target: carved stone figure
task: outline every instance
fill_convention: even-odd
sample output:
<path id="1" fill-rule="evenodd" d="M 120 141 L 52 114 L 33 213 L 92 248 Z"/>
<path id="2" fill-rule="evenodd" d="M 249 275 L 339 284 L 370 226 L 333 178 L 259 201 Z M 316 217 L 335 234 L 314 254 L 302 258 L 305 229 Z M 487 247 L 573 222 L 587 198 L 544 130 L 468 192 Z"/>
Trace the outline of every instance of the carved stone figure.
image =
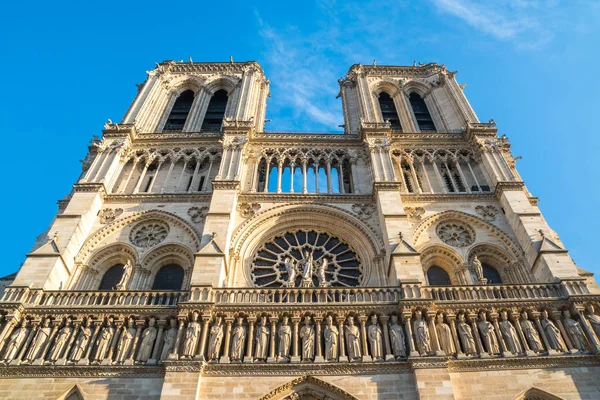
<path id="1" fill-rule="evenodd" d="M 317 268 L 317 272 L 316 273 L 319 285 L 319 287 L 329 287 L 328 283 L 326 279 L 326 272 L 328 265 L 328 259 L 325 257 L 323 257 Z"/>
<path id="2" fill-rule="evenodd" d="M 478 328 L 483 340 L 482 341 L 486 350 L 490 354 L 499 354 L 500 352 L 498 341 L 493 324 L 487 320 L 487 316 L 485 312 L 481 312 L 479 316 L 480 316 L 480 320 L 478 323 Z"/>
<path id="3" fill-rule="evenodd" d="M 279 361 L 289 361 L 289 355 L 292 337 L 292 332 L 291 328 L 289 324 L 289 318 L 286 316 L 284 316 L 278 330 L 279 343 L 278 348 L 278 357 Z"/>
<path id="4" fill-rule="evenodd" d="M 594 306 L 592 304 L 588 304 L 586 307 L 587 313 L 588 311 L 587 317 L 597 337 L 600 338 L 600 316 L 598 316 L 595 312 Z"/>
<path id="5" fill-rule="evenodd" d="M 214 361 L 218 360 L 223 338 L 224 332 L 222 322 L 222 318 L 219 316 L 217 316 L 215 322 L 210 330 L 209 351 L 208 350 L 210 360 Z"/>
<path id="6" fill-rule="evenodd" d="M 71 319 L 67 318 L 63 327 L 56 336 L 54 340 L 54 344 L 50 353 L 47 360 L 55 362 L 60 358 L 63 351 L 71 335 L 73 328 L 71 325 Z"/>
<path id="7" fill-rule="evenodd" d="M 257 325 L 255 333 L 255 360 L 265 361 L 268 355 L 269 338 L 270 334 L 266 316 L 262 316 L 259 324 Z"/>
<path id="8" fill-rule="evenodd" d="M 374 360 L 383 360 L 382 347 L 382 330 L 378 323 L 377 315 L 371 315 L 371 324 L 368 328 L 367 334 L 370 346 L 371 354 Z"/>
<path id="9" fill-rule="evenodd" d="M 501 321 L 499 323 L 500 329 L 506 345 L 508 351 L 514 354 L 518 354 L 522 353 L 522 349 L 517 332 L 512 323 L 508 320 L 508 316 L 506 311 L 502 311 L 500 314 Z"/>
<path id="10" fill-rule="evenodd" d="M 243 325 L 243 318 L 238 316 L 236 326 L 233 328 L 232 333 L 231 356 L 231 360 L 234 362 L 242 360 L 243 356 L 243 352 L 246 333 L 245 327 Z"/>
<path id="11" fill-rule="evenodd" d="M 4 361 L 9 361 L 15 358 L 21 346 L 27 337 L 28 333 L 28 320 L 24 320 L 22 323 L 20 328 L 15 330 L 11 335 L 6 348 L 4 355 Z"/>
<path id="12" fill-rule="evenodd" d="M 135 322 L 133 318 L 129 318 L 126 325 L 123 326 L 122 331 L 119 342 L 117 348 L 117 354 L 115 360 L 118 363 L 122 363 L 128 358 L 133 340 L 136 334 Z"/>
<path id="13" fill-rule="evenodd" d="M 587 341 L 580 326 L 578 322 L 571 318 L 571 314 L 568 309 L 563 312 L 564 319 L 563 322 L 565 329 L 569 335 L 571 339 L 573 346 L 578 350 L 583 352 L 587 350 L 587 346 L 586 345 Z"/>
<path id="14" fill-rule="evenodd" d="M 306 249 L 304 252 L 304 257 L 302 261 L 302 287 L 313 287 L 312 277 L 313 271 L 313 254 Z"/>
<path id="15" fill-rule="evenodd" d="M 551 349 L 563 352 L 567 350 L 566 346 L 561 335 L 560 330 L 556 326 L 553 321 L 548 318 L 548 314 L 546 310 L 541 311 L 541 324 L 544 331 L 548 340 L 548 344 Z"/>
<path id="16" fill-rule="evenodd" d="M 472 330 L 468 323 L 465 320 L 464 314 L 459 314 L 457 318 L 457 331 L 463 348 L 463 352 L 468 355 L 473 355 L 477 353 L 475 342 L 472 332 Z"/>
<path id="17" fill-rule="evenodd" d="M 150 318 L 148 323 L 148 327 L 143 330 L 141 337 L 141 344 L 140 344 L 136 361 L 144 363 L 148 361 L 152 357 L 152 352 L 157 335 L 157 330 L 155 326 L 156 322 L 155 318 Z"/>
<path id="18" fill-rule="evenodd" d="M 286 257 L 284 261 L 284 265 L 286 269 L 287 275 L 288 273 L 288 278 L 286 282 L 286 286 L 291 288 L 295 287 L 295 282 L 297 274 L 296 272 L 296 268 L 294 264 L 294 262 L 290 257 Z"/>
<path id="19" fill-rule="evenodd" d="M 49 337 L 51 332 L 50 323 L 51 322 L 49 318 L 44 319 L 42 327 L 38 328 L 37 332 L 33 340 L 25 357 L 25 360 L 32 361 L 40 357 L 43 357 L 42 350 L 44 348 L 45 344 Z"/>
<path id="20" fill-rule="evenodd" d="M 178 333 L 177 326 L 177 320 L 173 318 L 170 321 L 170 327 L 166 333 L 164 338 L 164 342 L 160 357 L 161 360 L 166 360 L 172 352 L 176 342 Z"/>
<path id="21" fill-rule="evenodd" d="M 127 290 L 128 288 L 129 282 L 132 275 L 133 270 L 133 266 L 130 260 L 128 260 L 124 266 L 123 274 L 119 282 L 116 286 L 116 290 Z"/>
<path id="22" fill-rule="evenodd" d="M 201 328 L 200 324 L 198 321 L 198 313 L 194 312 L 192 315 L 192 320 L 188 324 L 186 330 L 184 343 L 183 347 L 182 358 L 190 358 L 194 357 L 198 341 L 200 336 Z"/>
<path id="23" fill-rule="evenodd" d="M 352 316 L 348 316 L 348 323 L 345 327 L 345 332 L 346 342 L 348 350 L 348 358 L 351 360 L 355 360 L 360 359 L 362 354 L 360 344 L 360 331 L 359 327 L 354 324 L 354 320 Z"/>
<path id="24" fill-rule="evenodd" d="M 299 335 L 302 340 L 302 360 L 307 361 L 311 360 L 314 356 L 314 339 L 315 341 L 314 327 L 310 323 L 310 316 L 306 316 L 304 319 L 304 326 L 300 329 Z"/>
<path id="25" fill-rule="evenodd" d="M 477 280 L 479 284 L 483 284 L 487 283 L 487 278 L 486 280 L 483 274 L 483 267 L 481 262 L 478 258 L 477 255 L 474 255 L 472 262 L 473 269 L 475 273 Z"/>
<path id="26" fill-rule="evenodd" d="M 431 353 L 431 344 L 430 335 L 427 327 L 427 323 L 422 317 L 422 312 L 418 310 L 415 314 L 414 333 L 416 345 L 420 355 L 426 355 Z"/>
<path id="27" fill-rule="evenodd" d="M 95 357 L 95 361 L 98 362 L 103 361 L 105 357 L 108 350 L 110 346 L 111 341 L 115 331 L 114 325 L 112 316 L 107 320 L 97 340 L 97 348 Z"/>
<path id="28" fill-rule="evenodd" d="M 404 331 L 402 326 L 398 322 L 398 318 L 396 315 L 392 315 L 391 318 L 390 332 L 390 336 L 392 348 L 393 353 L 396 358 L 402 357 L 406 357 L 406 344 Z"/>
<path id="29" fill-rule="evenodd" d="M 531 350 L 537 353 L 544 350 L 539 334 L 533 322 L 528 319 L 527 312 L 523 311 L 521 314 L 521 318 L 519 322 L 521 326 L 524 335 L 528 343 Z"/>
<path id="30" fill-rule="evenodd" d="M 90 319 L 87 319 L 81 326 L 81 328 L 74 345 L 70 358 L 70 361 L 77 362 L 81 359 L 84 354 L 90 340 L 92 332 L 90 326 Z"/>
<path id="31" fill-rule="evenodd" d="M 444 318 L 443 314 L 438 314 L 436 317 L 436 330 L 440 346 L 446 355 L 451 355 L 456 353 L 455 347 L 450 326 L 444 322 Z"/>
<path id="32" fill-rule="evenodd" d="M 324 330 L 325 352 L 325 359 L 328 361 L 337 361 L 338 357 L 338 349 L 339 331 L 337 327 L 333 324 L 333 319 L 330 315 L 326 317 L 326 325 Z"/>

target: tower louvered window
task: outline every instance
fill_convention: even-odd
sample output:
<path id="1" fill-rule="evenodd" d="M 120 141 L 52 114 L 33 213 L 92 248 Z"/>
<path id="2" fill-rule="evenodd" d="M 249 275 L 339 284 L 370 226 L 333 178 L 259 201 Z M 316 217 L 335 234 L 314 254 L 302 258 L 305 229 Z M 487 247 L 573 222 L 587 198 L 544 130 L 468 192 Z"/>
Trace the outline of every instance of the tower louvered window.
<path id="1" fill-rule="evenodd" d="M 194 100 L 194 92 L 191 90 L 187 90 L 182 92 L 176 100 L 165 125 L 164 131 L 181 131 L 183 128 L 188 117 L 192 104 Z"/>
<path id="2" fill-rule="evenodd" d="M 392 129 L 397 130 L 402 130 L 401 126 L 397 111 L 393 100 L 388 93 L 382 92 L 379 96 L 379 103 L 382 115 L 383 121 L 389 121 Z"/>
<path id="3" fill-rule="evenodd" d="M 228 96 L 225 90 L 221 89 L 214 93 L 209 103 L 205 116 L 201 129 L 203 131 L 220 131 L 225 113 L 226 108 L 228 100 Z"/>
<path id="4" fill-rule="evenodd" d="M 410 103 L 414 114 L 417 121 L 418 126 L 421 131 L 435 131 L 436 129 L 426 104 L 422 97 L 418 93 L 412 92 L 409 97 Z"/>

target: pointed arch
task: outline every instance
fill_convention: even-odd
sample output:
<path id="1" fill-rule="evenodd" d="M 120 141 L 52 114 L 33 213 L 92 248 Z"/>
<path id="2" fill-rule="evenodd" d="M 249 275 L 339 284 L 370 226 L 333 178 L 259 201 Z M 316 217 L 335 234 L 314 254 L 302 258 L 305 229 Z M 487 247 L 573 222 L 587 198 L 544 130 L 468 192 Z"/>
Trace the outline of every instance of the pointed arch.
<path id="1" fill-rule="evenodd" d="M 515 400 L 564 400 L 563 398 L 552 394 L 546 391 L 540 389 L 536 387 L 532 387 L 520 393 L 520 394 L 515 397 Z"/>
<path id="2" fill-rule="evenodd" d="M 84 400 L 83 392 L 80 387 L 78 383 L 56 398 L 56 400 Z"/>
<path id="3" fill-rule="evenodd" d="M 434 245 L 430 245 L 421 250 L 421 261 L 424 273 L 427 278 L 428 284 L 434 286 L 438 284 L 429 281 L 430 277 L 429 270 L 434 267 L 440 268 L 448 275 L 451 284 L 460 284 L 460 283 L 456 276 L 457 271 L 460 269 L 463 263 L 462 259 L 456 251 L 447 246 L 436 244 Z"/>
<path id="4" fill-rule="evenodd" d="M 283 400 L 300 398 L 304 395 L 311 395 L 316 398 L 325 398 L 333 400 L 358 400 L 358 398 L 345 391 L 338 387 L 312 376 L 307 375 L 295 379 L 271 391 L 267 394 L 260 398 L 260 400 Z"/>
<path id="5" fill-rule="evenodd" d="M 189 282 L 191 278 L 191 273 L 194 263 L 194 254 L 186 247 L 176 243 L 167 243 L 156 248 L 146 255 L 140 264 L 146 270 L 150 272 L 147 280 L 143 285 L 145 289 L 150 289 L 154 284 L 157 276 L 162 268 L 169 266 L 176 265 L 180 267 L 183 271 L 183 276 L 181 290 L 189 287 Z"/>

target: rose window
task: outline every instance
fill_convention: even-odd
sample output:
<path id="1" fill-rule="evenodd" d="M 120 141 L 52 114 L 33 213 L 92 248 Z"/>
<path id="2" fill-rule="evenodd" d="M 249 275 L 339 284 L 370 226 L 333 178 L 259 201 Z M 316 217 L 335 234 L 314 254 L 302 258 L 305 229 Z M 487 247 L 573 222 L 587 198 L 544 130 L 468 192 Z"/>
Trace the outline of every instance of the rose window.
<path id="1" fill-rule="evenodd" d="M 159 220 L 154 220 L 141 223 L 135 226 L 132 230 L 130 236 L 130 241 L 135 245 L 139 247 L 149 247 L 154 246 L 162 242 L 167 236 L 169 232 L 169 225 Z"/>
<path id="2" fill-rule="evenodd" d="M 257 287 L 351 287 L 358 286 L 362 279 L 362 266 L 359 258 L 351 247 L 340 239 L 327 233 L 312 230 L 308 231 L 289 232 L 275 237 L 261 246 L 254 257 L 250 270 L 251 279 Z"/>
<path id="3" fill-rule="evenodd" d="M 471 245 L 475 240 L 475 233 L 473 229 L 459 222 L 453 221 L 441 223 L 437 226 L 436 232 L 439 238 L 445 243 L 454 247 L 465 247 Z"/>

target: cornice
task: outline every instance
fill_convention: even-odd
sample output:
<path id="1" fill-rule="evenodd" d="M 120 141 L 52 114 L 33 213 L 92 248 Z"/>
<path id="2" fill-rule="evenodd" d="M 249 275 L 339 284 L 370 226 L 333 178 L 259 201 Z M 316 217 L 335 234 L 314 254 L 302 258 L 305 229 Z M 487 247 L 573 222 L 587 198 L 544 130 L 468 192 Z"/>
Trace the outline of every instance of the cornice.
<path id="1" fill-rule="evenodd" d="M 251 142 L 259 143 L 270 142 L 302 142 L 306 145 L 311 144 L 315 142 L 325 143 L 330 142 L 339 142 L 361 144 L 360 136 L 356 134 L 347 134 L 342 132 L 338 133 L 318 133 L 298 132 L 294 133 L 290 132 L 262 132 L 260 133 L 254 133 L 251 138 Z"/>
<path id="2" fill-rule="evenodd" d="M 175 144 L 180 145 L 184 143 L 204 143 L 208 142 L 212 143 L 216 142 L 222 138 L 222 132 L 157 132 L 139 133 L 139 132 L 132 135 L 133 140 L 132 141 L 133 144 L 142 144 L 150 146 L 152 145 L 159 146 L 170 146 Z"/>
<path id="3" fill-rule="evenodd" d="M 524 184 L 521 180 L 516 182 L 499 182 L 496 184 L 495 191 L 495 196 L 497 200 L 501 200 L 500 199 L 502 195 L 505 191 L 522 191 L 526 188 Z"/>
<path id="4" fill-rule="evenodd" d="M 212 193 L 176 193 L 172 194 L 110 194 L 105 196 L 105 203 L 111 204 L 130 203 L 205 203 L 209 203 L 212 197 Z"/>
<path id="5" fill-rule="evenodd" d="M 467 200 L 468 201 L 493 201 L 497 199 L 493 193 L 485 192 L 487 193 L 455 194 L 414 194 L 410 193 L 408 194 L 402 193 L 401 196 L 403 203 L 439 202 L 459 202 Z"/>
<path id="6" fill-rule="evenodd" d="M 436 63 L 427 63 L 427 64 L 408 66 L 394 66 L 382 65 L 378 66 L 357 64 L 351 66 L 347 74 L 350 75 L 361 72 L 370 76 L 398 76 L 416 78 L 425 78 L 440 72 L 448 71 L 444 65 L 440 65 Z"/>
<path id="7" fill-rule="evenodd" d="M 240 181 L 213 180 L 212 182 L 213 190 L 239 190 L 240 188 Z"/>
<path id="8" fill-rule="evenodd" d="M 163 377 L 165 372 L 164 367 L 140 365 L 142 366 L 121 366 L 117 365 L 105 366 L 100 365 L 86 366 L 56 366 L 52 365 L 36 366 L 31 365 L 17 366 L 4 366 L 0 365 L 0 377 L 13 378 L 35 378 L 40 377 L 57 378 L 62 377 L 66 378 L 73 377 L 98 377 L 102 378 L 119 377 Z"/>
<path id="9" fill-rule="evenodd" d="M 255 61 L 237 62 L 178 62 L 171 60 L 167 60 L 157 65 L 158 65 L 157 69 L 171 73 L 204 73 L 208 74 L 213 73 L 234 73 L 241 74 L 250 68 L 254 68 L 264 75 L 264 73 L 259 63 Z"/>
<path id="10" fill-rule="evenodd" d="M 399 191 L 401 188 L 401 183 L 399 182 L 374 182 L 373 185 L 373 192 L 376 194 L 381 191 Z"/>
<path id="11" fill-rule="evenodd" d="M 316 203 L 372 203 L 374 200 L 372 195 L 354 194 L 317 194 L 287 193 L 242 193 L 239 198 L 239 202 L 243 202 L 250 203 L 255 202 L 270 203 L 286 203 L 290 202 L 311 204 Z"/>
<path id="12" fill-rule="evenodd" d="M 560 368 L 571 367 L 596 366 L 600 366 L 600 360 L 593 355 L 576 355 L 549 356 L 531 357 L 500 358 L 461 360 L 447 360 L 448 368 L 450 372 L 463 372 L 474 371 L 497 370 L 532 369 Z"/>
<path id="13" fill-rule="evenodd" d="M 106 194 L 106 189 L 103 183 L 76 183 L 73 187 L 75 192 L 97 192 L 102 194 Z"/>

